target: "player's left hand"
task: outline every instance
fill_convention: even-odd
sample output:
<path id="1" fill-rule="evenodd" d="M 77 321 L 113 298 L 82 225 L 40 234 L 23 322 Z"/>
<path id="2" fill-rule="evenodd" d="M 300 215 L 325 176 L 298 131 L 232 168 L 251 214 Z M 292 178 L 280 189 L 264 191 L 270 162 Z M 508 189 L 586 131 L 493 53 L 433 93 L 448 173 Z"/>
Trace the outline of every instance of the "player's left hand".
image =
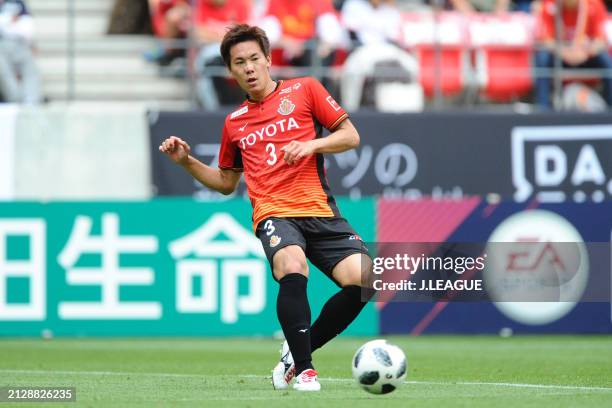
<path id="1" fill-rule="evenodd" d="M 310 142 L 306 142 L 293 141 L 281 148 L 285 162 L 289 165 L 292 165 L 303 158 L 310 155 L 314 153 L 314 149 Z"/>

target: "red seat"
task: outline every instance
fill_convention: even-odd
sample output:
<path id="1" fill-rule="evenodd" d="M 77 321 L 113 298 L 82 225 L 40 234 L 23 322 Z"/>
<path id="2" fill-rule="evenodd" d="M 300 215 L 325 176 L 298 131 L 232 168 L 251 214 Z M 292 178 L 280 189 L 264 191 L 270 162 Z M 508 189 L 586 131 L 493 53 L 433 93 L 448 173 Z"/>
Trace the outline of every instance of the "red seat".
<path id="1" fill-rule="evenodd" d="M 481 89 L 481 95 L 492 101 L 499 102 L 506 102 L 517 99 L 525 95 L 531 91 L 533 85 L 532 72 L 532 49 L 528 46 L 494 46 L 484 46 L 476 51 L 476 60 L 477 70 L 482 88 Z"/>
<path id="2" fill-rule="evenodd" d="M 414 53 L 419 63 L 419 81 L 426 96 L 430 98 L 436 94 L 436 86 L 440 87 L 441 95 L 445 97 L 451 97 L 462 93 L 466 87 L 469 77 L 469 49 L 470 45 L 466 27 L 466 18 L 462 13 L 446 12 L 438 13 L 407 12 L 402 14 L 402 26 L 399 42 L 402 47 Z"/>
<path id="3" fill-rule="evenodd" d="M 461 46 L 449 45 L 439 45 L 440 49 L 437 52 L 435 46 L 428 44 L 421 44 L 415 47 L 416 55 L 419 62 L 419 80 L 427 97 L 432 97 L 435 93 L 435 89 L 438 83 L 441 89 L 441 94 L 446 97 L 454 96 L 462 92 L 465 86 L 465 73 L 468 62 L 468 53 L 467 49 Z M 440 66 L 436 69 L 437 58 L 439 58 Z M 436 55 L 439 51 L 439 57 Z"/>
<path id="4" fill-rule="evenodd" d="M 272 61 L 273 66 L 277 66 L 279 67 L 284 66 L 288 66 L 289 65 L 287 61 L 285 59 L 283 55 L 283 48 L 271 48 L 270 53 Z"/>
<path id="5" fill-rule="evenodd" d="M 338 48 L 337 50 L 336 48 L 336 54 L 332 66 L 337 67 L 342 67 L 342 66 L 346 60 L 349 54 L 348 50 L 342 48 Z"/>
<path id="6" fill-rule="evenodd" d="M 530 92 L 533 86 L 532 58 L 533 48 L 533 17 L 525 13 L 520 12 L 516 13 L 488 14 L 481 13 L 470 16 L 469 26 L 470 40 L 475 52 L 475 70 L 481 96 L 493 102 L 508 102 L 519 98 Z"/>

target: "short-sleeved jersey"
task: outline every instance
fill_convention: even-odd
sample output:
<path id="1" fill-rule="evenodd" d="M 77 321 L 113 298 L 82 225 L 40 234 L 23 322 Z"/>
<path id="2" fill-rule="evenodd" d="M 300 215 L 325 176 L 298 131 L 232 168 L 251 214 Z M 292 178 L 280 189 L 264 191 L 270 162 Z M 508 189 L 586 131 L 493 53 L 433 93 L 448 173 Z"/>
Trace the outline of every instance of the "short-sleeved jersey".
<path id="1" fill-rule="evenodd" d="M 253 223 L 255 229 L 260 221 L 268 217 L 328 217 L 340 214 L 331 195 L 325 175 L 323 154 L 315 154 L 304 158 L 290 166 L 284 161 L 281 149 L 292 141 L 306 142 L 322 136 L 323 127 L 333 131 L 348 115 L 336 102 L 319 82 L 312 78 L 299 78 L 278 82 L 276 89 L 261 102 L 246 101 L 235 111 L 226 117 L 219 156 L 219 167 L 223 169 L 243 170 L 248 192 L 253 208 Z"/>
<path id="2" fill-rule="evenodd" d="M 561 15 L 563 23 L 560 38 L 565 41 L 571 41 L 575 39 L 606 39 L 605 26 L 607 15 L 604 4 L 601 0 L 580 0 L 577 7 L 569 9 L 563 6 Z M 538 31 L 537 35 L 540 40 L 553 40 L 556 38 L 555 31 L 555 20 L 557 12 L 557 5 L 554 0 L 543 0 L 538 17 Z M 584 21 L 580 21 L 579 16 L 584 13 Z"/>
<path id="3" fill-rule="evenodd" d="M 195 19 L 196 24 L 200 25 L 204 25 L 213 30 L 217 30 L 223 34 L 226 32 L 228 26 L 237 23 L 245 23 L 251 18 L 252 4 L 250 0 L 228 0 L 222 5 L 215 5 L 215 2 L 210 0 L 199 0 L 196 2 Z"/>
<path id="4" fill-rule="evenodd" d="M 166 29 L 167 31 L 166 22 L 166 15 L 170 9 L 181 4 L 187 2 L 184 0 L 160 0 L 158 3 L 156 8 L 150 10 L 152 21 L 152 25 L 154 33 L 158 36 L 167 36 Z"/>
<path id="5" fill-rule="evenodd" d="M 272 15 L 278 18 L 284 35 L 296 38 L 302 40 L 307 40 L 313 38 L 316 33 L 316 18 L 323 14 L 335 12 L 331 0 L 270 0 L 268 6 L 267 15 Z"/>

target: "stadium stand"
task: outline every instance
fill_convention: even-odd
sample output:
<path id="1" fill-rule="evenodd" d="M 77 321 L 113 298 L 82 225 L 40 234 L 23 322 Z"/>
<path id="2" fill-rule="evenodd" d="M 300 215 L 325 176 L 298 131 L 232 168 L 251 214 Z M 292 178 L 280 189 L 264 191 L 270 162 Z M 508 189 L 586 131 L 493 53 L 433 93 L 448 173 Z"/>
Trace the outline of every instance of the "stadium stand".
<path id="1" fill-rule="evenodd" d="M 162 67 L 143 59 L 143 52 L 159 47 L 160 40 L 151 35 L 106 35 L 114 0 L 30 0 L 28 4 L 36 18 L 35 43 L 38 51 L 36 56 L 42 76 L 43 96 L 52 101 L 147 102 L 154 101 L 158 106 L 184 108 L 197 108 L 195 83 L 197 72 L 191 72 L 188 58 L 183 67 L 190 75 L 181 78 L 173 77 Z M 433 12 L 427 9 L 406 9 L 403 1 L 397 1 L 398 6 L 402 12 L 401 34 L 397 44 L 414 55 L 419 65 L 419 82 L 422 87 L 429 106 L 440 107 L 482 104 L 507 104 L 519 101 L 532 102 L 534 78 L 534 16 L 523 12 L 495 14 L 465 14 L 449 11 Z M 275 76 L 313 75 L 320 78 L 324 72 L 337 81 L 344 60 L 349 52 L 339 48 L 332 65 L 328 68 L 319 64 L 297 68 L 283 57 L 283 51 L 277 46 L 273 51 Z M 606 28 L 609 44 L 612 37 L 612 19 L 608 17 Z M 254 3 L 260 8 L 267 3 L 263 0 Z"/>
<path id="2" fill-rule="evenodd" d="M 134 35 L 107 35 L 106 32 L 114 0 L 82 0 L 74 1 L 74 23 L 71 28 L 69 2 L 62 0 L 30 0 L 28 4 L 36 17 L 37 30 L 34 38 L 38 49 L 37 57 L 43 80 L 43 95 L 51 101 L 65 101 L 69 100 L 110 102 L 125 101 L 143 102 L 154 101 L 163 106 L 188 107 L 190 97 L 189 88 L 183 79 L 160 77 L 157 66 L 146 62 L 143 58 L 142 51 L 156 47 L 155 39 L 150 36 Z M 73 67 L 69 64 L 71 52 L 75 55 Z M 70 36 L 74 35 L 74 48 L 70 44 Z M 71 71 L 75 76 L 70 79 Z"/>

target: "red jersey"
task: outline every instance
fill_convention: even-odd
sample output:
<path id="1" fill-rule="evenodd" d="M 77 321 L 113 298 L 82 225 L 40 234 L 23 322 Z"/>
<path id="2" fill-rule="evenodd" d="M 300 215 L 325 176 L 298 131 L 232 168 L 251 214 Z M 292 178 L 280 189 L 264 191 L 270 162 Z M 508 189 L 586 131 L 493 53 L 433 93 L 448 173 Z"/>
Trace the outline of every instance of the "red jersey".
<path id="1" fill-rule="evenodd" d="M 169 10 L 178 5 L 182 3 L 186 3 L 186 0 L 160 0 L 155 9 L 151 9 L 150 12 L 152 19 L 152 27 L 155 34 L 162 37 L 166 35 L 166 14 Z"/>
<path id="2" fill-rule="evenodd" d="M 251 16 L 252 4 L 250 0 L 226 0 L 222 6 L 215 5 L 215 1 L 211 0 L 198 0 L 196 4 L 195 19 L 196 24 L 201 25 L 206 25 L 212 29 L 216 29 L 223 33 L 227 30 L 228 26 L 235 23 L 244 23 L 248 22 Z"/>
<path id="3" fill-rule="evenodd" d="M 328 12 L 335 13 L 331 0 L 270 0 L 266 14 L 277 17 L 281 25 L 283 34 L 292 37 L 303 40 L 307 40 L 313 38 L 316 33 L 316 21 L 317 17 Z"/>
<path id="4" fill-rule="evenodd" d="M 312 78 L 298 78 L 279 82 L 276 89 L 261 102 L 246 101 L 235 111 L 226 117 L 223 131 L 219 157 L 219 167 L 223 169 L 243 170 L 248 192 L 253 208 L 253 224 L 255 229 L 260 221 L 268 217 L 328 217 L 339 215 L 325 178 L 323 154 L 316 154 L 303 158 L 289 167 L 284 160 L 281 148 L 295 140 L 305 142 L 321 137 L 323 127 L 333 131 L 348 115 L 336 102 L 319 82 Z"/>
<path id="5" fill-rule="evenodd" d="M 601 0 L 579 0 L 577 7 L 571 9 L 566 7 L 562 7 L 562 18 L 563 22 L 560 37 L 563 41 L 572 41 L 576 38 L 581 39 L 605 39 L 605 25 L 607 13 Z M 540 12 L 538 18 L 538 36 L 540 40 L 555 39 L 555 17 L 557 13 L 557 6 L 555 0 L 544 0 L 540 8 Z"/>

